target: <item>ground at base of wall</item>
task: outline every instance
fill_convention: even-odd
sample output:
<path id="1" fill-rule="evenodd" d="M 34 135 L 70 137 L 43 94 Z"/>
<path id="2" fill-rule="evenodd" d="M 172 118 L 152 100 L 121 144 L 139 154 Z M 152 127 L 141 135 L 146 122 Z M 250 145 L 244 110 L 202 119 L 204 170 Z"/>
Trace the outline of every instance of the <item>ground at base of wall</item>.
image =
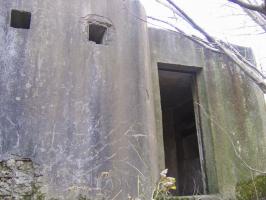
<path id="1" fill-rule="evenodd" d="M 266 176 L 258 176 L 254 178 L 254 179 L 246 181 L 239 182 L 236 187 L 236 194 L 237 200 L 266 200 Z"/>
<path id="2" fill-rule="evenodd" d="M 177 196 L 169 197 L 166 199 L 157 199 L 160 200 L 221 200 L 221 198 L 215 195 L 196 195 L 194 196 Z"/>
<path id="3" fill-rule="evenodd" d="M 39 199 L 40 195 L 35 195 L 38 194 L 38 190 L 37 186 L 39 174 L 36 173 L 37 171 L 33 163 L 30 159 L 26 158 L 11 158 L 9 159 L 0 161 L 0 200 L 30 200 L 34 198 Z"/>
<path id="4" fill-rule="evenodd" d="M 216 194 L 218 195 L 207 195 L 191 196 L 187 196 L 181 197 L 183 196 L 173 197 L 169 197 L 166 199 L 157 199 L 160 200 L 266 200 L 266 177 L 265 175 L 261 175 L 259 176 L 253 178 L 253 179 L 245 181 L 242 181 L 237 184 L 235 189 L 236 193 L 236 197 L 234 198 L 226 198 L 222 195 Z"/>

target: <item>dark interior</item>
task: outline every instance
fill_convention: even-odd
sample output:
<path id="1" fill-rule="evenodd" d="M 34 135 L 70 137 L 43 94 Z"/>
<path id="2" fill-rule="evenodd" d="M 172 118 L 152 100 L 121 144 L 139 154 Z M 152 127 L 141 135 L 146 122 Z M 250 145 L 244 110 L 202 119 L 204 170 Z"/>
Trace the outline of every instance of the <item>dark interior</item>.
<path id="1" fill-rule="evenodd" d="M 26 29 L 30 29 L 31 19 L 31 13 L 29 12 L 16 10 L 12 10 L 11 13 L 11 19 L 10 26 L 14 28 Z"/>
<path id="2" fill-rule="evenodd" d="M 192 87 L 193 74 L 180 72 L 159 70 L 160 89 L 161 97 L 161 102 L 163 122 L 163 132 L 166 168 L 169 170 L 168 175 L 176 178 L 177 186 L 177 190 L 172 193 L 181 196 L 188 195 L 203 194 L 203 188 L 201 166 L 199 156 L 199 148 L 198 144 L 195 119 L 193 102 Z"/>
<path id="3" fill-rule="evenodd" d="M 89 40 L 95 42 L 97 44 L 101 44 L 103 43 L 103 39 L 105 34 L 107 30 L 108 29 L 104 26 L 99 24 L 90 24 L 89 27 Z"/>

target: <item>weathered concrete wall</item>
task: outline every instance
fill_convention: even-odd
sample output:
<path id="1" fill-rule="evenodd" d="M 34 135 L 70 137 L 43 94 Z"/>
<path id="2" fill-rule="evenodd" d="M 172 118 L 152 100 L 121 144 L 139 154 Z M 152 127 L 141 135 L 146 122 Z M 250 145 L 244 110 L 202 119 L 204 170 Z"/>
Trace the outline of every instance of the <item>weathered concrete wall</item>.
<path id="1" fill-rule="evenodd" d="M 73 200 L 80 194 L 92 199 L 127 199 L 129 195 L 133 197 L 144 196 L 148 199 L 151 193 L 152 166 L 156 166 L 155 148 L 153 135 L 154 129 L 153 101 L 150 97 L 151 89 L 148 37 L 146 24 L 138 20 L 134 15 L 145 17 L 143 10 L 138 1 L 102 0 L 59 0 L 53 1 L 47 0 L 29 0 L 25 1 L 7 0 L 0 0 L 0 128 L 0 158 L 5 161 L 12 153 L 22 158 L 30 158 L 34 164 L 39 164 L 42 175 L 42 184 L 41 191 L 46 198 L 69 199 Z M 86 17 L 90 14 L 96 14 L 104 17 L 112 22 L 112 36 L 107 45 L 98 45 L 88 41 L 88 36 L 86 30 Z M 32 12 L 31 28 L 27 30 L 23 29 L 15 29 L 9 26 L 11 9 L 17 9 Z"/>
<path id="2" fill-rule="evenodd" d="M 150 29 L 149 34 L 145 23 L 135 16 L 145 18 L 145 14 L 138 1 L 110 0 L 58 0 L 54 1 L 42 0 L 17 1 L 13 0 L 1 0 L 0 5 L 0 163 L 8 172 L 16 174 L 19 166 L 25 166 L 19 161 L 27 159 L 34 166 L 38 166 L 38 174 L 35 167 L 29 168 L 29 175 L 25 180 L 22 169 L 22 176 L 9 176 L 15 180 L 24 180 L 25 190 L 17 190 L 27 195 L 39 196 L 46 199 L 74 199 L 81 197 L 96 199 L 118 199 L 125 200 L 129 196 L 150 199 L 155 178 L 164 167 L 164 157 L 157 62 L 175 64 L 168 67 L 177 67 L 182 70 L 197 71 L 197 85 L 198 105 L 202 132 L 208 189 L 210 193 L 221 193 L 226 197 L 234 197 L 235 187 L 239 181 L 250 179 L 254 174 L 249 168 L 266 171 L 266 136 L 266 110 L 261 93 L 251 81 L 244 75 L 223 55 L 211 52 L 180 35 L 160 30 Z M 103 17 L 113 25 L 109 30 L 108 41 L 102 45 L 88 42 L 87 21 L 95 17 L 99 19 Z M 29 10 L 32 14 L 31 28 L 27 30 L 10 28 L 10 9 Z M 20 196 L 13 186 L 1 181 L 0 191 L 10 191 L 5 195 Z M 38 188 L 32 188 L 36 180 Z M 9 165 L 11 159 L 13 165 Z"/>
<path id="3" fill-rule="evenodd" d="M 207 182 L 209 193 L 219 193 L 226 198 L 235 198 L 235 188 L 238 182 L 251 179 L 253 176 L 260 175 L 251 169 L 266 171 L 266 107 L 264 102 L 262 93 L 253 82 L 242 73 L 226 56 L 212 52 L 208 50 L 180 35 L 172 32 L 153 29 L 149 29 L 152 63 L 154 91 L 154 102 L 156 114 L 158 145 L 162 148 L 157 152 L 160 157 L 160 168 L 163 168 L 164 162 L 161 120 L 160 99 L 158 77 L 158 62 L 174 64 L 170 67 L 178 70 L 197 71 L 197 81 L 196 93 L 198 101 L 195 106 L 199 108 L 199 112 L 206 169 Z"/>

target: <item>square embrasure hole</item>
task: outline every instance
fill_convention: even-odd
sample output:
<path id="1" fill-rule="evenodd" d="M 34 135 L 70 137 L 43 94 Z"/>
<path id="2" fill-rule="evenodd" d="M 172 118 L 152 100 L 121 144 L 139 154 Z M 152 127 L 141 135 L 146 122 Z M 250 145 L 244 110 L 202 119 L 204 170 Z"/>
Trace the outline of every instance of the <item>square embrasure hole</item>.
<path id="1" fill-rule="evenodd" d="M 89 25 L 89 41 L 92 41 L 96 43 L 97 44 L 101 44 L 103 43 L 104 37 L 107 31 L 107 27 L 99 24 L 95 24 L 93 23 Z"/>
<path id="2" fill-rule="evenodd" d="M 14 28 L 26 29 L 30 29 L 31 19 L 31 13 L 29 12 L 18 10 L 13 9 L 12 11 L 11 9 L 11 17 L 10 26 Z"/>

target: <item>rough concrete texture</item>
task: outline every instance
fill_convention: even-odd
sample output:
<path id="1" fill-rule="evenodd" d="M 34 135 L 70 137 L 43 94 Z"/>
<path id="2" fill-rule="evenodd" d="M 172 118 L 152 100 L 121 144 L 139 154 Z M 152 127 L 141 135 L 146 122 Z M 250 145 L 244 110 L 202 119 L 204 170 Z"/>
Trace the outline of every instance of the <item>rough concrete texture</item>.
<path id="1" fill-rule="evenodd" d="M 0 199 L 10 200 L 16 199 L 14 200 L 25 199 L 31 199 L 36 198 L 37 188 L 40 184 L 39 180 L 40 174 L 38 174 L 38 167 L 33 164 L 30 159 L 16 158 L 9 158 L 9 159 L 1 161 L 0 164 Z"/>
<path id="2" fill-rule="evenodd" d="M 0 156 L 15 154 L 25 158 L 29 158 L 40 166 L 44 180 L 41 190 L 46 195 L 46 199 L 52 198 L 61 199 L 76 199 L 79 195 L 92 199 L 127 199 L 128 195 L 134 198 L 138 196 L 150 198 L 152 187 L 151 183 L 152 169 L 156 164 L 153 148 L 154 138 L 153 106 L 150 98 L 151 86 L 149 75 L 149 60 L 148 37 L 146 24 L 138 20 L 134 15 L 145 17 L 143 10 L 138 1 L 106 0 L 58 0 L 54 1 L 44 0 L 30 0 L 24 1 L 0 0 L 0 94 Z M 112 32 L 107 44 L 99 45 L 88 41 L 87 20 L 91 18 L 91 13 L 112 23 L 112 27 L 108 31 Z M 10 17 L 11 9 L 16 9 L 32 12 L 31 29 L 17 29 L 10 27 Z"/>
<path id="3" fill-rule="evenodd" d="M 255 86 L 234 64 L 230 63 L 227 57 L 209 51 L 180 35 L 152 28 L 148 34 L 146 23 L 135 16 L 145 18 L 145 14 L 138 1 L 110 0 L 29 0 L 25 1 L 9 0 L 1 0 L 0 5 L 0 159 L 3 163 L 13 155 L 31 160 L 34 165 L 38 165 L 42 176 L 40 194 L 42 199 L 63 199 L 124 200 L 130 197 L 134 198 L 149 199 L 157 176 L 164 167 L 164 157 L 162 137 L 162 127 L 157 62 L 168 63 L 170 68 L 177 67 L 182 70 L 197 71 L 197 84 L 198 104 L 204 149 L 202 162 L 206 167 L 207 186 L 210 193 L 218 192 L 229 198 L 234 197 L 235 187 L 238 182 L 256 176 L 246 166 L 266 171 L 266 136 L 266 111 L 261 92 Z M 31 29 L 17 29 L 10 27 L 10 14 L 12 8 L 32 12 Z M 110 25 L 102 46 L 88 41 L 88 24 L 95 21 Z M 8 184 L 1 180 L 0 185 Z M 1 186 L 1 190 L 10 186 Z"/>
<path id="4" fill-rule="evenodd" d="M 228 59 L 225 55 L 212 52 L 206 49 L 184 37 L 175 33 L 161 30 L 150 29 L 150 42 L 153 73 L 155 110 L 157 123 L 157 143 L 162 148 L 157 151 L 161 159 L 160 168 L 164 168 L 161 119 L 159 87 L 158 82 L 158 63 L 168 63 L 163 67 L 190 72 L 196 70 L 196 87 L 194 88 L 195 108 L 199 108 L 199 116 L 201 128 L 201 137 L 203 149 L 202 162 L 205 167 L 206 179 L 206 188 L 209 193 L 219 193 L 226 199 L 235 199 L 235 189 L 238 183 L 245 180 L 250 180 L 254 177 L 266 171 L 266 109 L 263 94 L 253 82 L 242 73 L 237 66 Z"/>
<path id="5" fill-rule="evenodd" d="M 170 197 L 164 200 L 221 200 L 221 196 L 220 198 L 219 195 L 195 195 L 193 196 L 180 196 Z"/>

